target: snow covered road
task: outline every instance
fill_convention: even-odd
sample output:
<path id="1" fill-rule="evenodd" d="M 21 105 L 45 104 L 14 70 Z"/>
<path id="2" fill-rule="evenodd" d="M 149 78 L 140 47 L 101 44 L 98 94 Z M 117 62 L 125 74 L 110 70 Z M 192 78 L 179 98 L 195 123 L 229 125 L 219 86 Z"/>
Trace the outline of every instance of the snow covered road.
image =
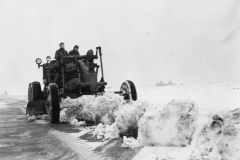
<path id="1" fill-rule="evenodd" d="M 0 154 L 1 160 L 13 160 L 11 159 L 22 160 L 29 159 L 40 160 L 44 159 L 59 160 L 74 159 L 72 160 L 83 159 L 91 159 L 93 160 L 98 158 L 89 157 L 87 153 L 83 155 L 79 152 L 73 149 L 60 140 L 62 137 L 52 133 L 68 132 L 72 133 L 80 131 L 73 128 L 75 127 L 68 125 L 51 125 L 45 122 L 40 123 L 38 122 L 28 122 L 23 110 L 27 106 L 25 101 L 14 103 L 12 102 L 7 104 L 1 101 L 0 106 Z M 80 151 L 83 152 L 83 150 Z"/>

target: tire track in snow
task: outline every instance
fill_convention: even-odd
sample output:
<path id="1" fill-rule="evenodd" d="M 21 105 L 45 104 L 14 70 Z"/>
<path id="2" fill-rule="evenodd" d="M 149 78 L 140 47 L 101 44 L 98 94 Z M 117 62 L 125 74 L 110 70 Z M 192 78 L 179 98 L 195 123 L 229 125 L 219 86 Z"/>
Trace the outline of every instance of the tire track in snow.
<path id="1" fill-rule="evenodd" d="M 65 133 L 56 131 L 50 131 L 49 133 L 56 136 L 56 137 L 72 149 L 77 153 L 78 153 L 80 157 L 85 159 L 88 160 L 105 160 L 108 158 L 106 157 L 105 157 L 101 154 L 95 154 L 92 152 L 90 151 L 92 150 L 90 146 L 86 146 L 88 145 L 82 140 L 77 138 L 69 137 L 70 136 Z"/>

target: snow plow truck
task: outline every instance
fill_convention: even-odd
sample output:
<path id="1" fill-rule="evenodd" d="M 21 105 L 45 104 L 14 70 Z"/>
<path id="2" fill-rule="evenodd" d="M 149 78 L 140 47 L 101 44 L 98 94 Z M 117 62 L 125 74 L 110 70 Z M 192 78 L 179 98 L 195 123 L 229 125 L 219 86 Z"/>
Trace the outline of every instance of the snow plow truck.
<path id="1" fill-rule="evenodd" d="M 104 78 L 101 47 L 96 47 L 95 56 L 93 52 L 87 52 L 87 54 L 82 56 L 65 56 L 60 58 L 60 67 L 54 67 L 56 60 L 51 60 L 50 56 L 45 57 L 47 62 L 42 64 L 42 60 L 38 57 L 35 62 L 37 63 L 38 67 L 43 69 L 43 87 L 41 87 L 41 83 L 36 81 L 29 83 L 28 90 L 28 102 L 26 110 L 26 114 L 30 116 L 33 115 L 39 115 L 48 114 L 50 124 L 51 123 L 59 123 L 60 115 L 60 107 L 61 99 L 68 97 L 73 98 L 77 98 L 83 95 L 90 95 L 101 96 L 105 91 L 105 87 L 107 83 Z M 137 100 L 137 95 L 136 88 L 133 82 L 128 80 L 123 82 L 121 86 L 119 91 L 115 91 L 116 94 L 123 96 L 125 100 Z M 101 69 L 101 78 L 98 82 L 98 72 L 100 67 Z M 93 62 L 100 57 L 100 66 Z"/>

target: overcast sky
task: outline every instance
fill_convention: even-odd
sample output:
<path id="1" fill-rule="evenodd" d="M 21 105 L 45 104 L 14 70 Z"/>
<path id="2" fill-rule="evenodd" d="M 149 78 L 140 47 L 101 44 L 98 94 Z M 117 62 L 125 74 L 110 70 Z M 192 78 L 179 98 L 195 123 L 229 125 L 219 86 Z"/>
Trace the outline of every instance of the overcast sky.
<path id="1" fill-rule="evenodd" d="M 34 81 L 40 81 L 42 84 L 42 69 L 39 69 L 35 63 L 35 58 L 42 58 L 44 62 L 47 55 L 54 57 L 55 52 L 59 47 L 59 42 L 64 42 L 67 51 L 71 51 L 74 45 L 79 45 L 80 54 L 86 54 L 87 50 L 92 49 L 95 51 L 96 46 L 102 46 L 104 73 L 109 86 L 120 86 L 123 81 L 127 79 L 133 80 L 137 86 L 148 85 L 154 85 L 158 81 L 168 82 L 170 80 L 178 85 L 180 83 L 187 84 L 213 82 L 232 82 L 240 80 L 240 75 L 239 71 L 240 65 L 240 42 L 240 5 L 239 0 L 153 0 L 140 1 L 138 0 L 133 1 L 125 0 L 118 1 L 106 0 L 83 0 L 1 0 L 0 5 L 0 52 L 1 56 L 0 69 L 0 93 L 6 90 L 12 93 L 27 94 L 28 83 Z"/>

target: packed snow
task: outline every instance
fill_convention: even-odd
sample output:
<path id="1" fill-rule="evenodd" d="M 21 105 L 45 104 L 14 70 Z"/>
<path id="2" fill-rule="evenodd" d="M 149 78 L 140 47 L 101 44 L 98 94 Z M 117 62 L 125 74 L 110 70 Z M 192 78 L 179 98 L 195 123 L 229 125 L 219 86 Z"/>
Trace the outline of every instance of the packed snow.
<path id="1" fill-rule="evenodd" d="M 143 101 L 144 102 L 138 101 L 132 101 L 127 104 L 120 106 L 118 110 L 116 111 L 115 116 L 116 114 L 115 122 L 120 134 L 121 133 L 124 134 L 124 133 L 133 134 L 133 135 L 135 134 L 134 132 L 138 130 L 139 126 L 138 123 L 141 118 L 145 113 L 147 108 L 151 106 L 150 103 Z"/>
<path id="2" fill-rule="evenodd" d="M 173 100 L 165 106 L 151 104 L 146 101 L 138 101 L 126 102 L 119 96 L 112 93 L 108 93 L 98 97 L 89 96 L 85 96 L 72 100 L 69 98 L 62 100 L 61 106 L 63 109 L 60 114 L 60 121 L 69 121 L 76 126 L 79 122 L 74 118 L 79 117 L 87 121 L 90 120 L 96 121 L 96 116 L 101 122 L 91 134 L 98 139 L 115 139 L 121 134 L 126 134 L 138 137 L 136 141 L 140 144 L 148 145 L 179 146 L 185 146 L 188 144 L 191 137 L 196 128 L 196 122 L 198 115 L 198 111 L 195 103 L 188 100 L 181 100 L 175 101 Z M 137 148 L 136 144 L 130 145 L 134 141 L 129 141 L 126 146 Z M 161 135 L 169 135 L 164 137 Z M 142 145 L 137 145 L 139 147 Z"/>
<path id="3" fill-rule="evenodd" d="M 98 125 L 92 133 L 93 137 L 97 137 L 95 138 L 100 139 L 106 140 L 115 139 L 119 138 L 119 132 L 116 126 L 116 123 L 114 123 L 111 125 L 104 125 L 101 123 L 98 124 Z"/>
<path id="4" fill-rule="evenodd" d="M 184 100 L 179 100 L 177 101 L 173 100 L 167 104 L 163 109 L 158 112 L 155 110 L 147 110 L 143 117 L 139 120 L 139 129 L 138 140 L 142 143 L 146 145 L 151 145 L 172 146 L 185 146 L 189 144 L 189 140 L 196 128 L 197 124 L 196 124 L 198 116 L 198 110 L 195 103 L 190 101 Z"/>
<path id="5" fill-rule="evenodd" d="M 240 158 L 240 151 L 239 153 L 240 147 L 240 123 L 239 125 L 240 119 L 240 109 L 238 109 L 228 112 L 223 112 L 222 114 L 210 115 L 208 121 L 207 121 L 200 126 L 194 137 L 193 146 L 193 151 L 191 155 L 191 160 L 206 159 L 223 160 L 221 159 L 228 160 L 235 160 Z"/>
<path id="6" fill-rule="evenodd" d="M 86 122 L 84 121 L 78 121 L 77 119 L 73 119 L 71 122 L 72 125 L 78 126 L 82 126 L 86 125 Z"/>
<path id="7" fill-rule="evenodd" d="M 67 122 L 71 120 L 68 120 L 66 112 L 66 109 L 64 109 L 60 111 L 60 120 L 58 121 L 63 122 Z"/>
<path id="8" fill-rule="evenodd" d="M 240 127 L 239 112 L 240 100 L 237 99 L 240 95 L 239 84 L 234 84 L 214 83 L 216 84 L 192 85 L 171 86 L 163 87 L 144 87 L 138 88 L 138 100 L 133 102 L 126 103 L 120 96 L 109 93 L 99 97 L 89 96 L 85 96 L 75 99 L 64 99 L 61 104 L 62 109 L 61 114 L 63 119 L 70 122 L 74 119 L 78 118 L 85 120 L 91 120 L 96 122 L 97 126 L 92 133 L 94 137 L 100 140 L 118 139 L 120 134 L 125 134 L 129 135 L 123 137 L 122 147 L 138 148 L 146 146 L 134 157 L 144 159 L 156 159 L 160 160 L 167 159 L 195 160 L 199 159 L 208 160 L 214 160 L 227 159 L 225 160 L 239 159 L 240 155 L 238 153 L 240 140 L 239 135 Z M 138 136 L 134 138 L 128 136 L 134 135 L 135 131 Z M 153 145 L 156 147 L 148 148 L 147 146 L 151 147 Z M 177 146 L 187 146 L 177 148 Z"/>
<path id="9" fill-rule="evenodd" d="M 123 136 L 123 142 L 122 147 L 129 147 L 135 149 L 135 148 L 139 148 L 143 146 L 138 140 L 132 137 L 129 137 Z"/>
<path id="10" fill-rule="evenodd" d="M 101 122 L 104 124 L 111 124 L 114 122 L 115 112 L 119 107 L 121 104 L 126 103 L 123 99 L 123 98 L 119 96 L 115 96 L 115 94 L 107 93 L 103 95 L 105 96 L 100 96 L 96 97 L 91 95 L 87 95 L 74 99 L 67 98 L 61 101 L 61 108 L 68 108 L 65 110 L 66 116 L 66 117 L 69 121 L 76 118 L 83 119 L 86 121 L 92 121 Z"/>

